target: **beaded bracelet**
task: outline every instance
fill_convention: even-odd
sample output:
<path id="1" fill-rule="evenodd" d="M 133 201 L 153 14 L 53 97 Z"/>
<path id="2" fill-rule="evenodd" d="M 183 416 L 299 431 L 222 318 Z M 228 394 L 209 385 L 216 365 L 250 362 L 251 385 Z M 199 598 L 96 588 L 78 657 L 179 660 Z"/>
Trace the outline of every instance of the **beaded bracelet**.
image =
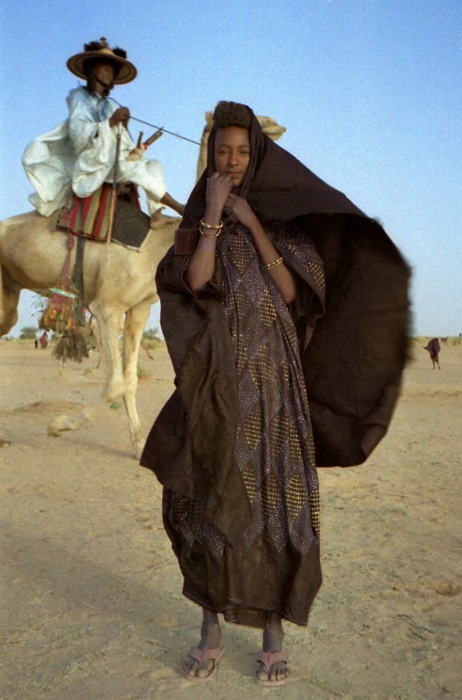
<path id="1" fill-rule="evenodd" d="M 199 227 L 199 231 L 201 235 L 207 238 L 215 238 L 219 236 L 223 227 L 223 222 L 221 221 L 217 226 L 213 226 L 205 222 L 204 219 L 201 219 Z M 203 231 L 203 228 L 214 231 L 216 233 L 208 234 Z"/>
<path id="2" fill-rule="evenodd" d="M 283 263 L 283 258 L 282 256 L 267 264 L 265 264 L 265 268 L 268 270 L 270 270 L 276 267 L 282 263 Z"/>

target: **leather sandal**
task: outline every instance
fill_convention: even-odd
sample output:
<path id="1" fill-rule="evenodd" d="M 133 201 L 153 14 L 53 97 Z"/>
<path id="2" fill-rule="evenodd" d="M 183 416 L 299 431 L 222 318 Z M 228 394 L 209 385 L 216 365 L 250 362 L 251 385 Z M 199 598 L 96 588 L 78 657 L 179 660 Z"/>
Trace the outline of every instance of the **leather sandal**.
<path id="1" fill-rule="evenodd" d="M 257 669 L 256 676 L 256 680 L 263 685 L 270 687 L 285 685 L 289 680 L 289 677 L 283 678 L 279 680 L 270 680 L 271 670 L 274 665 L 282 662 L 286 664 L 288 661 L 286 653 L 283 651 L 268 652 L 260 651 L 257 655 L 257 662 L 259 662 L 263 665 L 263 669 Z M 266 672 L 268 676 L 266 680 L 258 678 L 258 673 L 261 673 L 262 671 Z"/>
<path id="2" fill-rule="evenodd" d="M 196 647 L 191 647 L 187 655 L 199 663 L 194 675 L 188 674 L 186 670 L 182 668 L 183 675 L 190 681 L 197 682 L 195 683 L 207 682 L 213 679 L 216 674 L 218 667 L 218 663 L 225 653 L 225 648 L 215 648 L 203 650 Z M 212 667 L 206 676 L 202 677 L 196 676 L 197 672 L 209 658 L 214 662 Z"/>

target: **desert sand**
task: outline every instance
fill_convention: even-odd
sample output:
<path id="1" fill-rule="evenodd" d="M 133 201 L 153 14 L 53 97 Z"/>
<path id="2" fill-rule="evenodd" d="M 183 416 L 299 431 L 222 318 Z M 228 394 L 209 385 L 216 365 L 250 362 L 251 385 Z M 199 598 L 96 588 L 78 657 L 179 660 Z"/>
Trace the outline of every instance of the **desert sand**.
<path id="1" fill-rule="evenodd" d="M 104 375 L 95 356 L 81 364 L 59 365 L 48 350 L 34 349 L 32 342 L 1 341 L 0 346 L 0 523 L 1 699 L 93 700 L 176 699 L 181 697 L 222 700 L 275 697 L 298 699 L 462 698 L 461 653 L 461 523 L 460 466 L 462 455 L 462 344 L 450 340 L 441 350 L 441 371 L 433 370 L 422 341 L 414 341 L 414 360 L 406 370 L 403 391 L 389 433 L 365 465 L 350 469 L 320 469 L 322 504 L 322 542 L 324 581 L 306 629 L 286 624 L 286 645 L 293 675 L 289 684 L 279 689 L 264 689 L 254 680 L 255 654 L 261 641 L 258 631 L 226 624 L 224 631 L 225 656 L 213 682 L 194 686 L 179 673 L 182 656 L 198 639 L 200 610 L 181 595 L 181 576 L 161 522 L 161 489 L 154 476 L 132 457 L 123 406 L 106 407 L 90 426 L 57 438 L 47 437 L 47 425 L 55 413 L 73 411 L 101 390 Z M 163 343 L 151 360 L 143 354 L 138 402 L 145 435 L 172 388 L 172 371 Z"/>

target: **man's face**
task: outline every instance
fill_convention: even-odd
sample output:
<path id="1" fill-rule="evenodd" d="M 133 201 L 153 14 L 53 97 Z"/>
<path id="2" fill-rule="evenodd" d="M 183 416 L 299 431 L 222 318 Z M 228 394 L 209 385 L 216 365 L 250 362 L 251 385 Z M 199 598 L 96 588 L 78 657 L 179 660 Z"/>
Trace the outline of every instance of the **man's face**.
<path id="1" fill-rule="evenodd" d="M 100 92 L 100 87 L 102 92 L 104 88 L 108 90 L 112 89 L 115 73 L 113 64 L 109 62 L 102 61 L 97 63 L 94 67 L 93 74 L 96 79 L 97 87 L 97 91 Z"/>

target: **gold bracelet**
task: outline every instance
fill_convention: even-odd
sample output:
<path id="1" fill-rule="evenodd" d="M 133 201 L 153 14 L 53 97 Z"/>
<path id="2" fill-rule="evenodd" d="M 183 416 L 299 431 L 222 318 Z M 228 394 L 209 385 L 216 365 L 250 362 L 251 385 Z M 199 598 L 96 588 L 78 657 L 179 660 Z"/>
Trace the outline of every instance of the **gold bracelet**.
<path id="1" fill-rule="evenodd" d="M 270 270 L 276 267 L 282 263 L 283 263 L 283 258 L 282 256 L 267 264 L 265 264 L 265 268 L 268 270 Z"/>
<path id="2" fill-rule="evenodd" d="M 200 227 L 199 230 L 200 235 L 206 238 L 216 238 L 220 235 L 221 231 L 221 229 L 215 232 L 216 233 L 209 234 L 205 233 L 202 229 L 202 227 Z"/>
<path id="3" fill-rule="evenodd" d="M 200 225 L 200 226 L 209 230 L 213 230 L 217 231 L 222 229 L 223 227 L 223 222 L 221 221 L 218 225 L 214 226 L 209 224 L 202 219 L 201 218 Z"/>
<path id="4" fill-rule="evenodd" d="M 216 226 L 212 226 L 208 224 L 202 219 L 199 226 L 199 233 L 206 238 L 215 238 L 219 236 L 223 227 L 223 223 L 222 221 Z M 204 232 L 203 228 L 215 231 L 215 233 L 208 234 Z"/>

